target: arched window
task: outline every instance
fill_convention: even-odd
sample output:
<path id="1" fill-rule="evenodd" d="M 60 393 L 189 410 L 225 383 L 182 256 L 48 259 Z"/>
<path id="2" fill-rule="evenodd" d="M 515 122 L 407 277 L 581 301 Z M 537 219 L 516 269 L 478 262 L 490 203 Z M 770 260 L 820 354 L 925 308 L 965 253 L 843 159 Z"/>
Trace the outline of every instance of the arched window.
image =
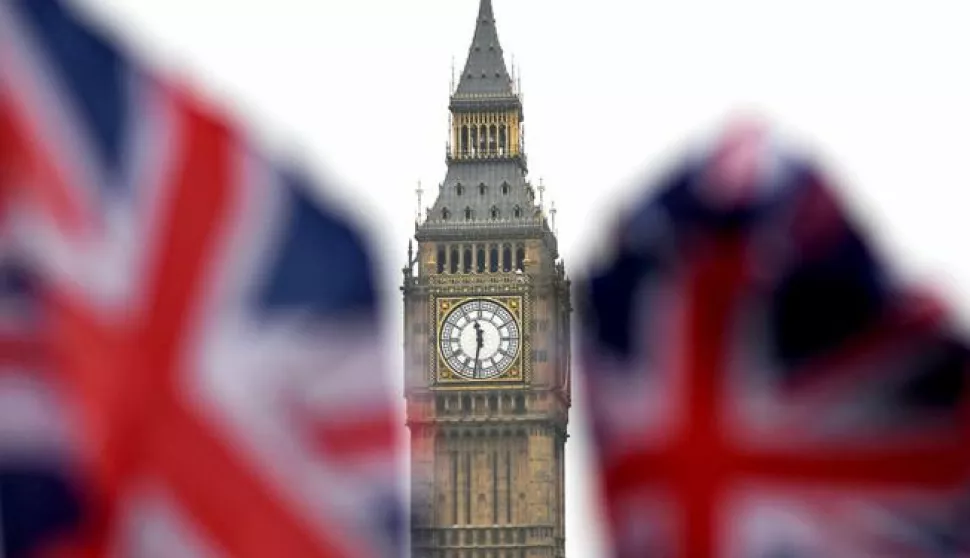
<path id="1" fill-rule="evenodd" d="M 515 399 L 515 403 L 514 412 L 517 414 L 523 414 L 526 410 L 524 397 L 521 395 L 517 395 Z"/>
<path id="2" fill-rule="evenodd" d="M 471 247 L 464 247 L 463 260 L 463 269 L 464 273 L 471 273 L 472 269 L 473 261 L 473 253 Z"/>
<path id="3" fill-rule="evenodd" d="M 457 273 L 459 268 L 460 254 L 458 248 L 452 248 L 450 255 L 450 273 Z"/>
<path id="4" fill-rule="evenodd" d="M 485 195 L 486 191 L 487 191 L 487 187 L 484 183 L 480 183 L 479 185 L 479 189 L 480 195 Z"/>
<path id="5" fill-rule="evenodd" d="M 523 246 L 519 245 L 516 250 L 516 269 L 524 271 L 525 250 Z"/>
<path id="6" fill-rule="evenodd" d="M 478 145 L 478 126 L 472 126 L 470 130 L 470 150 L 471 154 L 475 155 Z"/>
<path id="7" fill-rule="evenodd" d="M 504 182 L 503 181 L 502 188 L 502 193 L 503 195 L 507 195 L 509 192 L 510 187 L 509 187 L 508 183 Z"/>
<path id="8" fill-rule="evenodd" d="M 518 205 L 514 207 L 513 212 L 514 217 L 517 218 L 521 217 L 521 209 Z"/>
<path id="9" fill-rule="evenodd" d="M 502 268 L 504 272 L 509 272 L 512 268 L 512 253 L 510 245 L 504 245 L 503 248 Z"/>
<path id="10" fill-rule="evenodd" d="M 439 246 L 437 250 L 437 261 L 436 259 L 437 267 L 437 271 L 439 274 L 444 272 L 446 263 L 446 251 L 444 247 Z"/>
<path id="11" fill-rule="evenodd" d="M 507 127 L 503 124 L 499 126 L 499 134 L 498 138 L 499 144 L 499 153 L 504 155 L 507 148 Z"/>
<path id="12" fill-rule="evenodd" d="M 497 128 L 494 124 L 489 127 L 489 153 L 495 154 L 497 148 Z"/>
<path id="13" fill-rule="evenodd" d="M 491 210 L 490 211 L 491 217 L 494 221 L 494 219 L 498 219 L 500 214 L 499 210 L 496 206 L 492 206 Z"/>
<path id="14" fill-rule="evenodd" d="M 464 192 L 464 188 L 460 183 L 456 183 L 456 193 L 458 196 L 462 196 Z"/>
<path id="15" fill-rule="evenodd" d="M 466 207 L 464 211 L 466 221 L 467 220 L 471 220 L 473 216 L 473 211 L 470 207 Z"/>
<path id="16" fill-rule="evenodd" d="M 467 125 L 463 125 L 461 129 L 460 146 L 461 154 L 465 155 L 468 153 L 469 143 L 469 131 Z"/>
<path id="17" fill-rule="evenodd" d="M 490 250 L 490 260 L 489 264 L 490 272 L 494 273 L 498 271 L 499 267 L 499 253 L 498 249 L 496 245 L 491 245 Z"/>
<path id="18" fill-rule="evenodd" d="M 478 273 L 484 273 L 486 268 L 486 254 L 484 246 L 478 246 L 477 251 L 477 269 Z"/>
<path id="19" fill-rule="evenodd" d="M 448 220 L 450 216 L 450 212 L 447 207 L 446 207 L 442 209 L 441 214 L 442 220 Z"/>
<path id="20" fill-rule="evenodd" d="M 480 126 L 479 137 L 480 143 L 479 148 L 481 153 L 486 153 L 488 144 L 487 139 L 487 133 L 488 128 L 484 125 Z"/>

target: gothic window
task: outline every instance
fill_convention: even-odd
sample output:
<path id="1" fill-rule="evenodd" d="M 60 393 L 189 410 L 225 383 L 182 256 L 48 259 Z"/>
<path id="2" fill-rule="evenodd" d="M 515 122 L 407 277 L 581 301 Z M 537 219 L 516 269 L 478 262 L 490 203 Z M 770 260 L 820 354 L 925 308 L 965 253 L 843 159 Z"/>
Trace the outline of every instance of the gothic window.
<path id="1" fill-rule="evenodd" d="M 479 189 L 480 195 L 485 195 L 487 188 L 485 184 L 484 183 L 480 183 L 479 185 Z"/>
<path id="2" fill-rule="evenodd" d="M 446 261 L 446 251 L 444 247 L 438 247 L 437 254 L 437 271 L 439 274 L 444 272 Z"/>
<path id="3" fill-rule="evenodd" d="M 466 395 L 461 397 L 461 407 L 462 411 L 469 412 L 471 411 L 471 398 Z"/>
<path id="4" fill-rule="evenodd" d="M 513 215 L 516 219 L 517 218 L 521 217 L 521 209 L 519 206 L 515 206 L 513 210 Z"/>
<path id="5" fill-rule="evenodd" d="M 524 397 L 522 395 L 518 395 L 515 399 L 515 405 L 514 412 L 517 414 L 523 414 L 526 410 Z"/>
<path id="6" fill-rule="evenodd" d="M 524 271 L 524 267 L 525 253 L 524 247 L 520 245 L 516 250 L 516 269 Z"/>
<path id="7" fill-rule="evenodd" d="M 477 269 L 478 273 L 484 273 L 486 268 L 486 254 L 485 249 L 482 245 L 477 248 Z"/>
<path id="8" fill-rule="evenodd" d="M 470 132 L 470 137 L 471 153 L 474 155 L 476 152 L 478 145 L 478 126 L 472 126 Z"/>
<path id="9" fill-rule="evenodd" d="M 494 221 L 494 219 L 498 219 L 500 214 L 499 209 L 495 206 L 494 205 L 491 209 L 491 217 Z"/>
<path id="10" fill-rule="evenodd" d="M 458 248 L 452 248 L 450 255 L 450 273 L 457 273 L 459 268 L 459 264 L 460 256 Z"/>
<path id="11" fill-rule="evenodd" d="M 464 192 L 464 188 L 459 182 L 456 186 L 456 192 L 457 196 L 462 196 Z"/>
<path id="12" fill-rule="evenodd" d="M 497 147 L 497 128 L 494 124 L 489 127 L 489 152 L 495 154 Z"/>
<path id="13" fill-rule="evenodd" d="M 481 153 L 485 153 L 488 145 L 487 140 L 487 133 L 488 127 L 482 124 L 480 131 L 480 137 L 479 135 L 480 143 L 479 148 Z"/>
<path id="14" fill-rule="evenodd" d="M 450 216 L 450 212 L 447 208 L 443 208 L 441 212 L 442 221 L 443 220 L 448 220 Z"/>
<path id="15" fill-rule="evenodd" d="M 471 273 L 473 261 L 472 260 L 472 249 L 469 247 L 465 247 L 464 251 L 463 268 L 464 273 Z"/>
<path id="16" fill-rule="evenodd" d="M 499 146 L 499 153 L 504 155 L 507 147 L 507 128 L 503 123 L 499 128 L 499 134 L 498 138 Z"/>
<path id="17" fill-rule="evenodd" d="M 467 125 L 463 125 L 461 129 L 460 145 L 460 149 L 462 154 L 467 154 L 469 146 L 469 131 Z"/>
<path id="18" fill-rule="evenodd" d="M 471 220 L 473 216 L 473 211 L 470 207 L 466 207 L 464 211 L 466 221 L 467 220 Z"/>
<path id="19" fill-rule="evenodd" d="M 492 245 L 490 248 L 490 272 L 494 273 L 498 271 L 499 263 L 499 254 L 498 249 L 496 245 Z"/>
<path id="20" fill-rule="evenodd" d="M 502 193 L 503 195 L 507 195 L 509 192 L 510 187 L 509 187 L 508 183 L 504 182 L 503 181 L 502 188 Z"/>
<path id="21" fill-rule="evenodd" d="M 511 247 L 508 245 L 504 245 L 503 250 L 503 271 L 507 272 L 511 271 L 512 267 L 512 256 Z"/>

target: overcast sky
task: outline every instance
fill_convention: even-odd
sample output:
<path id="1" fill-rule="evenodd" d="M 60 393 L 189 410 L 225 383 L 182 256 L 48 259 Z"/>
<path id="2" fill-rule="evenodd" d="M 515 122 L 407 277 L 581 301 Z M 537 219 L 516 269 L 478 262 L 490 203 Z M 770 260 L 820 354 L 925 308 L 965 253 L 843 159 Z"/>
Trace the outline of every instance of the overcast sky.
<path id="1" fill-rule="evenodd" d="M 903 273 L 936 282 L 965 315 L 970 311 L 970 258 L 967 253 L 970 172 L 970 40 L 966 2 L 814 0 L 810 2 L 760 1 L 494 0 L 495 16 L 508 62 L 513 54 L 523 80 L 530 176 L 545 179 L 548 198 L 556 200 L 561 243 L 569 271 L 576 274 L 607 213 L 686 147 L 737 108 L 760 111 L 791 139 L 820 156 Z M 99 19 L 122 25 L 124 37 L 152 62 L 185 75 L 236 112 L 274 148 L 296 156 L 321 178 L 321 184 L 374 225 L 375 243 L 383 248 L 387 292 L 395 304 L 388 326 L 400 347 L 399 280 L 415 211 L 414 189 L 420 179 L 432 197 L 443 176 L 451 57 L 460 72 L 472 35 L 479 0 L 77 0 Z M 567 551 L 572 558 L 601 557 L 598 519 L 592 501 L 581 408 L 576 408 L 568 444 Z"/>

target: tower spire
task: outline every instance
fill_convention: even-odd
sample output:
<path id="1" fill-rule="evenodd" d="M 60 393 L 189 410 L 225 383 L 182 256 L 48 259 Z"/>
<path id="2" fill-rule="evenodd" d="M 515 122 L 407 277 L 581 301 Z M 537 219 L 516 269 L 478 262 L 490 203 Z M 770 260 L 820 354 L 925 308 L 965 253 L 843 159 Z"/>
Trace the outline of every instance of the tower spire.
<path id="1" fill-rule="evenodd" d="M 455 96 L 514 96 L 512 82 L 505 63 L 503 52 L 498 36 L 491 0 L 481 0 L 474 34 L 464 69 L 459 80 Z"/>

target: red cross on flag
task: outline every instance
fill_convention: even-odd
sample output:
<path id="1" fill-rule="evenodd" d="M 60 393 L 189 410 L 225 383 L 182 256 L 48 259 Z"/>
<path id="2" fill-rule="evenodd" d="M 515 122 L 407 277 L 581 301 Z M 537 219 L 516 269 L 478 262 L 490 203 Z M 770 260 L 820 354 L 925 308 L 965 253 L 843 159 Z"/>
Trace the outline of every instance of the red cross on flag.
<path id="1" fill-rule="evenodd" d="M 589 274 L 580 297 L 584 378 L 588 387 L 607 515 L 617 556 L 754 557 L 956 556 L 970 551 L 970 403 L 967 349 L 942 305 L 933 295 L 900 285 L 887 271 L 817 170 L 809 162 L 751 135 L 728 135 L 729 149 L 745 155 L 719 172 L 725 150 L 716 146 L 710 156 L 676 167 L 635 209 L 620 219 L 614 259 Z M 714 203 L 709 193 L 725 186 L 749 193 L 733 204 Z"/>

